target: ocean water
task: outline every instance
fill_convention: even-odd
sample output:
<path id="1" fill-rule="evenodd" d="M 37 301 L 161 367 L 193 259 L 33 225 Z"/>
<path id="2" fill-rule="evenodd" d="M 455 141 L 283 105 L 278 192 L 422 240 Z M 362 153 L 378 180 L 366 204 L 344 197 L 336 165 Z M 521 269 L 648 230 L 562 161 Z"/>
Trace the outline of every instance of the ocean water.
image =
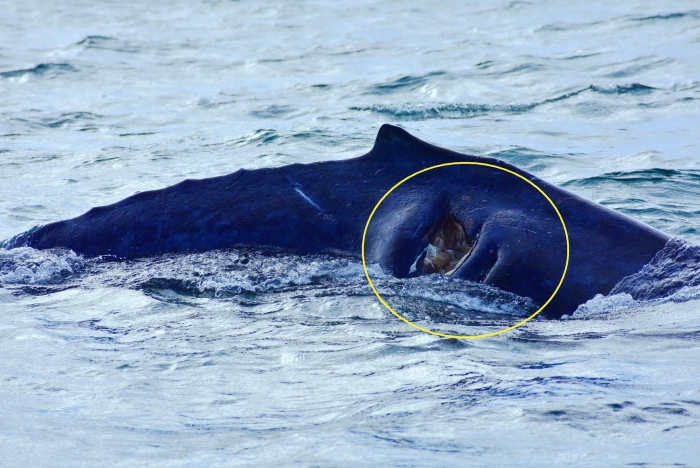
<path id="1" fill-rule="evenodd" d="M 143 2 L 32 1 L 3 3 L 0 18 L 0 239 L 116 201 L 140 191 L 161 188 L 185 179 L 222 175 L 239 169 L 351 158 L 368 152 L 381 123 L 396 123 L 424 140 L 459 151 L 502 158 L 564 188 L 654 226 L 676 238 L 648 268 L 620 284 L 608 297 L 595 297 L 565 321 L 535 320 L 514 331 L 489 339 L 465 341 L 438 338 L 407 327 L 381 306 L 365 282 L 361 264 L 352 259 L 245 250 L 176 255 L 126 262 L 103 262 L 66 251 L 0 250 L 0 466 L 700 466 L 700 253 L 700 131 L 700 5 L 693 1 L 495 1 L 275 2 L 271 1 Z M 478 330 L 513 323 L 531 310 L 531 303 L 498 291 L 431 277 L 399 281 L 372 267 L 380 287 L 406 316 L 442 330 Z"/>

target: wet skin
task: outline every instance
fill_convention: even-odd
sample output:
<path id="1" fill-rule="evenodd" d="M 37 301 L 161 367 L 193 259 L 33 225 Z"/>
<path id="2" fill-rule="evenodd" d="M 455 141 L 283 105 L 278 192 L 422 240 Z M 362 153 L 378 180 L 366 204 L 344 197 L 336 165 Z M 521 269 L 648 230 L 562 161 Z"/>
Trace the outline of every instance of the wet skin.
<path id="1" fill-rule="evenodd" d="M 169 252 L 202 251 L 240 246 L 254 246 L 278 248 L 296 252 L 359 256 L 362 235 L 368 216 L 380 198 L 400 180 L 426 167 L 458 161 L 474 161 L 497 165 L 522 175 L 540 187 L 555 202 L 567 225 L 571 247 L 569 269 L 560 291 L 542 314 L 553 319 L 574 311 L 578 305 L 598 294 L 607 294 L 621 279 L 640 270 L 665 244 L 670 237 L 652 228 L 550 184 L 502 161 L 457 153 L 425 143 L 397 127 L 382 125 L 371 152 L 351 160 L 291 165 L 278 168 L 238 171 L 229 175 L 199 180 L 187 180 L 168 188 L 140 193 L 114 204 L 93 209 L 76 218 L 49 224 L 14 238 L 11 247 L 28 246 L 40 249 L 63 247 L 88 256 L 109 255 L 125 259 L 157 255 Z M 378 263 L 399 278 L 424 274 L 446 274 L 491 285 L 544 304 L 562 277 L 565 255 L 565 240 L 562 225 L 551 204 L 526 181 L 501 170 L 471 164 L 434 169 L 411 179 L 393 191 L 376 211 L 366 238 L 367 261 Z"/>

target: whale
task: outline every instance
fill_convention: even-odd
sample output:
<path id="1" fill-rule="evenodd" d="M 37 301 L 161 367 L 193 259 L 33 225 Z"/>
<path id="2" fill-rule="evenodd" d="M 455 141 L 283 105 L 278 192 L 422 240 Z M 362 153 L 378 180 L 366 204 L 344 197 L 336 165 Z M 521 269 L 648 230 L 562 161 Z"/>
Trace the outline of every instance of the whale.
<path id="1" fill-rule="evenodd" d="M 670 236 L 631 218 L 562 189 L 504 161 L 493 158 L 463 154 L 422 141 L 401 128 L 384 123 L 370 152 L 356 158 L 251 170 L 242 169 L 224 176 L 184 181 L 166 188 L 142 192 L 110 205 L 93 208 L 80 216 L 35 228 L 12 239 L 8 247 L 65 248 L 85 256 L 130 259 L 180 252 L 192 252 L 248 246 L 301 253 L 361 257 L 364 229 L 370 213 L 374 213 L 365 236 L 365 258 L 398 278 L 426 275 L 446 275 L 499 288 L 542 304 L 553 294 L 565 271 L 567 252 L 567 231 L 569 248 L 568 267 L 559 291 L 540 315 L 555 319 L 574 312 L 578 306 L 599 294 L 608 294 L 622 279 L 640 271 L 666 244 Z M 418 174 L 396 187 L 397 183 L 423 169 L 458 162 L 477 163 L 443 166 Z M 379 206 L 378 201 L 395 187 Z M 532 187 L 538 186 L 547 198 Z"/>

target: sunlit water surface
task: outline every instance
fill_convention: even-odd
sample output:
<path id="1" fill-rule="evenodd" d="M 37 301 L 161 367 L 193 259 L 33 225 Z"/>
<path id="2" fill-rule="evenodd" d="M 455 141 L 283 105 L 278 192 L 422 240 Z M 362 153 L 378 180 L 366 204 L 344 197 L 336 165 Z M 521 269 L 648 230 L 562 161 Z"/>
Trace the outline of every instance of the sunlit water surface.
<path id="1" fill-rule="evenodd" d="M 445 339 L 418 332 L 399 321 L 378 303 L 365 281 L 361 264 L 353 259 L 241 250 L 170 256 L 127 262 L 103 262 L 64 251 L 0 250 L 0 466 L 558 466 L 697 466 L 700 456 L 700 291 L 693 247 L 678 242 L 659 265 L 605 297 L 596 297 L 565 321 L 536 320 L 506 335 L 475 341 Z M 121 2 L 4 2 L 0 19 L 0 239 L 7 239 L 34 226 L 79 215 L 94 206 L 112 203 L 136 192 L 248 168 L 351 158 L 367 152 L 381 123 L 391 122 L 430 142 L 459 151 L 499 157 L 578 194 L 636 218 L 694 245 L 700 241 L 700 160 L 697 155 L 700 111 L 700 8 L 692 1 L 552 2 L 411 2 L 155 2 L 125 5 Z M 532 312 L 533 303 L 498 291 L 444 278 L 394 279 L 372 266 L 378 287 L 405 316 L 427 327 L 458 333 L 479 333 L 514 323 Z M 637 301 L 629 294 L 632 283 L 660 281 L 669 294 Z"/>

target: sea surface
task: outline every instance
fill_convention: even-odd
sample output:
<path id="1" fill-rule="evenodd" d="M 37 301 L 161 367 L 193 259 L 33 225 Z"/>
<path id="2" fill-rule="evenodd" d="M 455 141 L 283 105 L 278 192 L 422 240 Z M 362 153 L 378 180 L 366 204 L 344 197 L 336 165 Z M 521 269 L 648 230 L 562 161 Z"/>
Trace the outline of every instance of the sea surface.
<path id="1" fill-rule="evenodd" d="M 565 320 L 534 320 L 507 334 L 480 340 L 445 339 L 417 331 L 396 319 L 372 295 L 359 260 L 246 249 L 175 255 L 123 262 L 84 258 L 70 251 L 0 250 L 0 466 L 22 467 L 433 466 L 700 466 L 700 100 L 700 4 L 696 1 L 364 1 L 146 1 L 0 1 L 0 241 L 39 225 L 71 217 L 139 192 L 238 170 L 352 158 L 368 152 L 381 123 L 393 123 L 434 144 L 463 152 L 501 158 L 564 188 L 662 230 L 675 238 L 654 263 L 607 295 L 594 298 Z M 480 331 L 515 323 L 531 311 L 532 303 L 505 293 L 435 276 L 400 281 L 369 266 L 386 298 L 413 321 L 444 331 Z"/>

